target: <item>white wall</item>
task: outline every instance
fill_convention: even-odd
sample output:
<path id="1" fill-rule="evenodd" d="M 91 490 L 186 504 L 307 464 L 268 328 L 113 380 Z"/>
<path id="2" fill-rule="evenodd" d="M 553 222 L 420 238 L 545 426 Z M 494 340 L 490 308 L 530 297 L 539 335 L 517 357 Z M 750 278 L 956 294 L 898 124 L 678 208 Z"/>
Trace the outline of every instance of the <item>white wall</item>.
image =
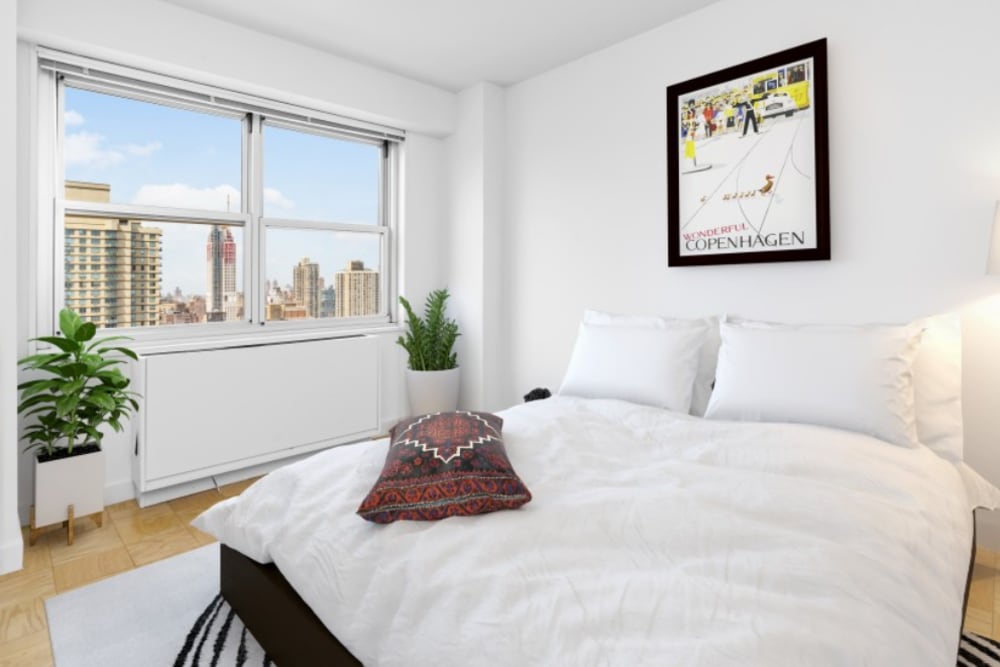
<path id="1" fill-rule="evenodd" d="M 447 280 L 447 266 L 439 250 L 446 246 L 446 158 L 443 138 L 454 130 L 457 100 L 453 93 L 153 0 L 101 0 L 84 4 L 70 0 L 20 0 L 17 21 L 3 22 L 21 35 L 23 52 L 29 52 L 28 41 L 205 83 L 300 104 L 369 121 L 386 123 L 409 131 L 403 154 L 404 188 L 400 198 L 400 288 L 419 302 Z M 25 315 L 17 328 L 4 324 L 0 332 L 24 352 L 33 330 L 33 267 L 25 258 L 33 255 L 28 239 L 32 234 L 30 214 L 20 216 L 22 266 L 13 274 L 14 261 L 1 263 L 5 285 L 16 285 L 17 311 Z M 381 335 L 381 421 L 388 426 L 407 412 L 406 398 L 401 379 L 404 359 L 394 342 L 396 333 Z M 132 498 L 131 465 L 133 435 L 129 432 L 107 436 L 104 443 L 107 454 L 107 503 Z M 0 510 L 9 512 L 18 504 L 24 522 L 33 491 L 30 456 L 21 456 L 16 486 L 13 471 L 5 471 L 0 459 L 3 495 L 18 489 L 19 503 L 0 495 Z M 26 138 L 17 165 L 22 173 L 32 173 L 31 120 L 35 110 L 25 102 L 19 114 L 20 134 Z M 34 74 L 24 58 L 20 64 L 20 92 L 29 96 Z M 20 187 L 25 203 L 31 200 L 26 180 Z M 0 75 L 0 91 L 16 89 Z M 0 452 L 17 451 L 12 443 L 8 448 L 0 436 Z M 14 252 L 11 245 L 3 244 L 0 253 Z M 4 361 L 0 358 L 0 379 L 4 378 Z M 12 224 L 16 216 L 8 215 L 4 224 Z M 15 384 L 4 380 L 4 388 Z"/>
<path id="2" fill-rule="evenodd" d="M 17 292 L 9 288 L 0 291 L 0 312 L 4 313 L 4 326 L 0 328 L 0 574 L 21 568 L 22 544 L 19 522 L 16 512 L 18 442 L 16 405 L 17 401 Z M 17 107 L 16 82 L 16 51 L 17 47 L 16 24 L 17 8 L 14 3 L 0 3 L 0 90 L 8 91 L 0 108 L 0 230 L 4 240 L 0 245 L 0 284 L 11 286 L 17 283 L 17 184 L 18 180 L 16 111 Z"/>
<path id="3" fill-rule="evenodd" d="M 91 55 L 138 67 L 148 66 L 163 74 L 182 77 L 188 76 L 204 83 L 226 87 L 239 80 L 241 92 L 271 96 L 287 102 L 319 106 L 324 110 L 440 136 L 451 132 L 454 120 L 454 94 L 441 89 L 235 25 L 156 0 L 96 0 L 88 3 L 69 0 L 19 0 L 18 28 L 22 38 L 67 50 L 85 50 Z"/>
<path id="4" fill-rule="evenodd" d="M 622 312 L 691 316 L 725 312 L 791 321 L 900 321 L 946 309 L 965 309 L 967 459 L 995 483 L 1000 483 L 1000 361 L 1000 307 L 990 309 L 977 301 L 1000 291 L 1000 281 L 984 276 L 985 253 L 995 200 L 1000 198 L 1000 92 L 994 84 L 1000 44 L 995 37 L 1000 5 L 991 0 L 809 3 L 787 0 L 760 0 L 751 5 L 729 0 L 507 89 L 507 251 L 505 258 L 510 345 L 507 361 L 511 375 L 502 393 L 510 403 L 535 385 L 557 387 L 568 360 L 581 312 L 587 306 Z M 665 89 L 668 85 L 822 37 L 829 38 L 832 261 L 747 266 L 668 268 L 666 262 Z M 989 516 L 983 541 L 1000 547 L 1000 522 Z"/>

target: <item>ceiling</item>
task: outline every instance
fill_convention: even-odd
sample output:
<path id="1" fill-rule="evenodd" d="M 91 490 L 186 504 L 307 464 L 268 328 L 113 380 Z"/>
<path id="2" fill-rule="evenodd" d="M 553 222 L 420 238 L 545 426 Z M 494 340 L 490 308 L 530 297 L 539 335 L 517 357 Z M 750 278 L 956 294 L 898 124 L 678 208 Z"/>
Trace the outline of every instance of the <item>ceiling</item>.
<path id="1" fill-rule="evenodd" d="M 505 85 L 515 83 L 650 29 L 708 5 L 716 0 L 279 0 L 165 0 L 169 3 L 453 91 L 484 81 Z"/>

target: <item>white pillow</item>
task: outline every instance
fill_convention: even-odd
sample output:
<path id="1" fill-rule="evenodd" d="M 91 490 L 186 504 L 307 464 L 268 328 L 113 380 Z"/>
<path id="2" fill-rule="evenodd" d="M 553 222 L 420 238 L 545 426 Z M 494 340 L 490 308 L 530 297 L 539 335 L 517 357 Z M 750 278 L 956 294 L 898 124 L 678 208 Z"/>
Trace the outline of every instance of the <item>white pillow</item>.
<path id="1" fill-rule="evenodd" d="M 704 326 L 690 326 L 670 328 L 612 326 L 596 325 L 584 322 L 580 326 L 575 346 L 559 394 L 593 398 L 615 398 L 687 413 L 691 403 L 692 389 L 698 366 L 698 356 L 705 330 Z"/>
<path id="2" fill-rule="evenodd" d="M 694 381 L 690 414 L 703 417 L 709 400 L 714 382 L 719 349 L 721 342 L 719 334 L 719 320 L 715 316 L 693 320 L 668 318 L 652 316 L 621 315 L 593 310 L 585 310 L 583 323 L 611 326 L 647 327 L 664 329 L 679 328 L 704 327 L 705 335 L 700 349 L 697 373 Z"/>
<path id="3" fill-rule="evenodd" d="M 900 446 L 916 446 L 917 440 L 912 368 L 922 329 L 917 325 L 897 326 L 794 326 L 741 321 L 728 319 L 720 324 L 722 339 L 715 386 L 706 414 L 707 419 L 806 423 L 865 433 Z"/>
<path id="4" fill-rule="evenodd" d="M 957 462 L 962 460 L 964 435 L 962 410 L 961 335 L 960 319 L 957 313 L 926 318 L 918 322 L 924 329 L 913 370 L 918 440 L 946 460 Z"/>

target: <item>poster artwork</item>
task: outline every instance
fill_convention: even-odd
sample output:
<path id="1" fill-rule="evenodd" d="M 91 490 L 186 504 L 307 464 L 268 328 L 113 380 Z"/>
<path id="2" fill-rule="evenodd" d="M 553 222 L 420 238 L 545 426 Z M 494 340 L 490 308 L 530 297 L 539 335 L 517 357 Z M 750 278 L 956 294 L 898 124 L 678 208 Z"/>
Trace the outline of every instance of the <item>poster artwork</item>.
<path id="1" fill-rule="evenodd" d="M 817 72 L 817 57 L 800 49 L 785 61 L 780 54 L 742 65 L 739 74 L 715 81 L 685 91 L 682 84 L 668 89 L 668 119 L 677 119 L 669 129 L 674 135 L 669 147 L 671 186 L 670 265 L 822 259 L 829 258 L 826 182 L 827 178 L 825 99 L 825 65 Z M 821 89 L 816 83 L 819 76 L 823 77 Z"/>

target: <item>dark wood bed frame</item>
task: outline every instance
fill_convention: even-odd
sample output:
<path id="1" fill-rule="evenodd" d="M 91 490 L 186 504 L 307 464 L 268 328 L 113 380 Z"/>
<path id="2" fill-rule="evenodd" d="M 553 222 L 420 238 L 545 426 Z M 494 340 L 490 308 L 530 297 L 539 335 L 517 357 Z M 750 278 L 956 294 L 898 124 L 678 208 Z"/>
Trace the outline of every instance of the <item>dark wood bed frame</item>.
<path id="1" fill-rule="evenodd" d="M 334 667 L 362 665 L 359 661 L 337 640 L 291 586 L 273 563 L 262 565 L 227 546 L 220 544 L 221 593 L 235 611 L 275 664 L 281 667 L 314 667 L 318 664 Z"/>
<path id="2" fill-rule="evenodd" d="M 220 549 L 221 593 L 274 662 L 279 667 L 313 667 L 318 664 L 334 667 L 362 665 L 359 661 L 340 643 L 296 592 L 274 564 L 262 565 L 223 544 Z M 963 604 L 963 621 L 971 586 L 976 548 L 975 516 L 974 515 L 970 558 Z M 960 621 L 959 634 L 963 625 Z"/>

